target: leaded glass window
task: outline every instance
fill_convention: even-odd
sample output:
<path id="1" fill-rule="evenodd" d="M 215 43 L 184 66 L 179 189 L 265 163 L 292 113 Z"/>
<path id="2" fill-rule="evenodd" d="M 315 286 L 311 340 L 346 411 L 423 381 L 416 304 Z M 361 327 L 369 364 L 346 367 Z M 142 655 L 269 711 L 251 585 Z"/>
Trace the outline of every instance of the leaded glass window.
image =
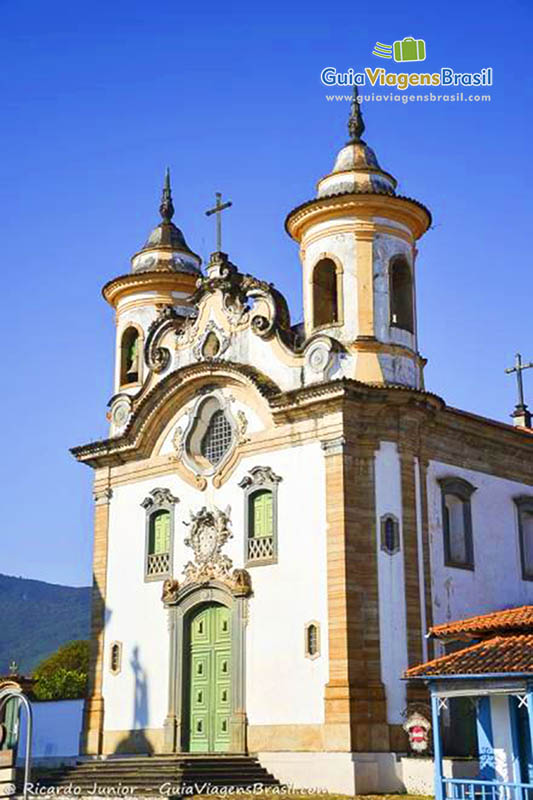
<path id="1" fill-rule="evenodd" d="M 312 656 L 317 654 L 318 648 L 318 634 L 316 625 L 312 624 L 308 626 L 307 633 L 307 648 L 308 654 Z"/>
<path id="2" fill-rule="evenodd" d="M 119 674 L 121 670 L 122 654 L 122 647 L 121 643 L 117 642 L 113 642 L 111 645 L 110 656 L 110 672 L 114 675 Z"/>
<path id="3" fill-rule="evenodd" d="M 305 657 L 311 659 L 317 659 L 320 655 L 320 627 L 318 622 L 313 621 L 306 624 L 305 629 Z"/>
<path id="4" fill-rule="evenodd" d="M 214 466 L 218 464 L 228 450 L 231 444 L 233 435 L 232 428 L 223 410 L 218 408 L 212 415 L 209 421 L 207 428 L 200 445 L 201 454 L 205 458 Z"/>

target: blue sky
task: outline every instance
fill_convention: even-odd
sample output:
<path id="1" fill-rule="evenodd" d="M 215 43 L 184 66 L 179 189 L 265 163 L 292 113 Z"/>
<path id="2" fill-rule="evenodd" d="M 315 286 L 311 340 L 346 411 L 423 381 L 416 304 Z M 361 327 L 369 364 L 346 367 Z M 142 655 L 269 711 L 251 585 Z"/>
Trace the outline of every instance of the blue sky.
<path id="1" fill-rule="evenodd" d="M 225 216 L 225 248 L 242 270 L 275 282 L 289 299 L 295 322 L 301 314 L 301 274 L 296 245 L 287 238 L 282 225 L 288 210 L 313 196 L 316 180 L 327 172 L 346 137 L 347 104 L 326 102 L 319 75 L 322 68 L 399 67 L 370 55 L 374 44 L 412 36 L 427 40 L 427 58 L 422 71 L 495 69 L 491 104 L 367 103 L 365 140 L 376 150 L 382 166 L 399 178 L 401 192 L 425 202 L 434 214 L 434 227 L 421 241 L 418 265 L 419 348 L 428 359 L 426 386 L 453 405 L 507 422 L 515 401 L 515 383 L 503 373 L 518 349 L 533 360 L 531 329 L 531 64 L 532 10 L 529 2 L 367 3 L 238 3 L 123 2 L 1 2 L 1 8 L 1 216 L 3 223 L 3 312 L 0 318 L 3 346 L 3 457 L 1 467 L 4 513 L 1 572 L 76 585 L 90 583 L 92 505 L 91 471 L 72 460 L 67 448 L 106 435 L 106 404 L 112 391 L 113 317 L 99 293 L 105 281 L 129 269 L 129 259 L 155 224 L 164 167 L 171 165 L 176 218 L 191 247 L 205 257 L 213 247 L 214 223 L 203 215 L 218 189 L 235 204 Z M 533 406 L 533 370 L 524 379 Z"/>

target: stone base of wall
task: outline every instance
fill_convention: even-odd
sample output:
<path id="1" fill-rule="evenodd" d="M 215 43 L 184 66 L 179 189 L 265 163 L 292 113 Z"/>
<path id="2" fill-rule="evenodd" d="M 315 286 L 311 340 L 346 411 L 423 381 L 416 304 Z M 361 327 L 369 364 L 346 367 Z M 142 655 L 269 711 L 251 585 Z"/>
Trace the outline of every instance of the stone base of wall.
<path id="1" fill-rule="evenodd" d="M 325 791 L 346 794 L 395 793 L 405 791 L 400 776 L 400 764 L 394 753 L 361 753 L 323 752 L 319 753 L 271 752 L 258 752 L 257 755 L 262 765 L 267 769 L 281 782 L 302 789 L 321 789 Z"/>
<path id="2" fill-rule="evenodd" d="M 120 754 L 139 755 L 148 755 L 164 753 L 164 729 L 147 729 L 125 730 L 104 730 L 103 735 L 103 740 L 102 755 Z"/>
<path id="3" fill-rule="evenodd" d="M 401 757 L 401 776 L 405 790 L 408 794 L 429 795 L 434 795 L 434 776 L 433 759 L 429 757 Z M 470 760 L 464 759 L 450 759 L 443 759 L 443 776 L 450 778 L 474 778 L 479 773 L 479 762 L 474 759 Z"/>

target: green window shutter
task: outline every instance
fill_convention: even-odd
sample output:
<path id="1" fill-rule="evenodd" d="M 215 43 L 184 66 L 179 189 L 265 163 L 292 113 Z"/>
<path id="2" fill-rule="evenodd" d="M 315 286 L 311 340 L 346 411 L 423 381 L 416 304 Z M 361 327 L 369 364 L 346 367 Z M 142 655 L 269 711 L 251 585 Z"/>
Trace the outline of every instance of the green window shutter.
<path id="1" fill-rule="evenodd" d="M 256 538 L 265 537 L 273 535 L 273 500 L 271 491 L 261 491 L 253 494 L 251 498 L 250 519 L 251 523 L 250 538 Z"/>
<path id="2" fill-rule="evenodd" d="M 170 548 L 170 513 L 167 511 L 160 511 L 152 516 L 150 543 L 150 555 L 169 552 Z"/>

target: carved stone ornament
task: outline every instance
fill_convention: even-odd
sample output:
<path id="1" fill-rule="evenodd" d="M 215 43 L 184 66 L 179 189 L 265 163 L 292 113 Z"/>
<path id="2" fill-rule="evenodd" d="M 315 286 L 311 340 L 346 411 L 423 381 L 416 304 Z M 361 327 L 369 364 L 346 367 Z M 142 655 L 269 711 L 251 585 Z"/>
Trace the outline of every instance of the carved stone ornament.
<path id="1" fill-rule="evenodd" d="M 184 430 L 181 425 L 177 425 L 172 436 L 172 444 L 174 449 L 174 453 L 177 460 L 181 460 L 183 455 L 184 445 Z"/>
<path id="2" fill-rule="evenodd" d="M 335 351 L 335 344 L 331 338 L 323 335 L 313 339 L 305 349 L 305 356 L 306 364 L 312 373 L 316 375 L 319 380 L 328 379 L 330 371 L 334 363 Z"/>
<path id="3" fill-rule="evenodd" d="M 167 578 L 163 583 L 161 599 L 164 604 L 171 604 L 177 602 L 179 590 L 179 580 L 172 578 Z"/>
<path id="4" fill-rule="evenodd" d="M 221 291 L 223 299 L 223 310 L 232 325 L 249 323 L 253 331 L 262 338 L 267 338 L 273 333 L 275 328 L 281 328 L 291 337 L 290 318 L 287 304 L 281 293 L 276 290 L 273 285 L 257 279 L 250 275 L 240 273 L 235 265 L 231 263 L 225 253 L 218 252 L 213 254 L 207 268 L 208 276 L 199 282 L 197 290 L 191 299 L 193 303 L 198 304 L 207 296 Z M 262 313 L 257 313 L 253 306 L 261 301 Z"/>
<path id="5" fill-rule="evenodd" d="M 243 410 L 238 410 L 236 413 L 237 425 L 237 429 L 238 443 L 242 444 L 249 441 L 249 437 L 246 437 L 246 433 L 248 426 L 248 420 Z"/>
<path id="6" fill-rule="evenodd" d="M 185 544 L 193 549 L 195 563 L 189 561 L 184 570 L 187 582 L 203 582 L 215 578 L 228 578 L 232 563 L 231 559 L 221 552 L 225 544 L 233 535 L 230 529 L 229 506 L 224 512 L 214 506 L 211 510 L 203 506 L 197 514 L 190 513 L 190 522 L 185 524 L 190 526 L 190 536 L 185 540 Z"/>
<path id="7" fill-rule="evenodd" d="M 169 489 L 163 488 L 156 488 L 151 490 L 148 496 L 142 501 L 141 506 L 146 510 L 151 510 L 158 507 L 167 507 L 179 502 L 179 498 L 173 496 Z"/>
<path id="8" fill-rule="evenodd" d="M 149 327 L 144 348 L 144 355 L 145 363 L 151 371 L 158 374 L 164 371 L 170 364 L 171 358 L 171 354 L 168 348 L 159 346 L 159 343 L 168 331 L 173 329 L 177 334 L 183 324 L 183 318 L 181 314 L 178 314 L 175 308 L 171 306 L 165 306 L 160 311 L 157 317 Z"/>
<path id="9" fill-rule="evenodd" d="M 247 489 L 252 486 L 271 486 L 280 482 L 282 478 L 276 475 L 270 467 L 257 466 L 251 469 L 248 475 L 247 475 L 239 482 L 239 486 L 244 489 Z"/>
<path id="10" fill-rule="evenodd" d="M 110 414 L 110 418 L 116 432 L 123 429 L 126 425 L 131 414 L 132 404 L 131 398 L 125 394 L 120 394 L 111 400 Z"/>
<path id="11" fill-rule="evenodd" d="M 211 319 L 206 325 L 193 348 L 193 355 L 197 362 L 210 357 L 208 353 L 205 352 L 204 347 L 206 343 L 212 336 L 216 336 L 218 343 L 218 347 L 215 358 L 220 358 L 230 345 L 230 337 Z"/>
<path id="12" fill-rule="evenodd" d="M 230 507 L 223 511 L 215 507 L 209 509 L 203 506 L 197 514 L 190 513 L 190 522 L 185 524 L 190 526 L 190 536 L 185 540 L 185 544 L 194 550 L 194 562 L 189 562 L 184 569 L 185 578 L 184 585 L 195 583 L 207 583 L 212 580 L 217 580 L 227 585 L 235 595 L 247 596 L 251 590 L 251 578 L 245 569 L 235 569 L 231 573 L 232 561 L 228 556 L 222 553 L 222 549 L 226 543 L 233 535 L 230 529 Z"/>

